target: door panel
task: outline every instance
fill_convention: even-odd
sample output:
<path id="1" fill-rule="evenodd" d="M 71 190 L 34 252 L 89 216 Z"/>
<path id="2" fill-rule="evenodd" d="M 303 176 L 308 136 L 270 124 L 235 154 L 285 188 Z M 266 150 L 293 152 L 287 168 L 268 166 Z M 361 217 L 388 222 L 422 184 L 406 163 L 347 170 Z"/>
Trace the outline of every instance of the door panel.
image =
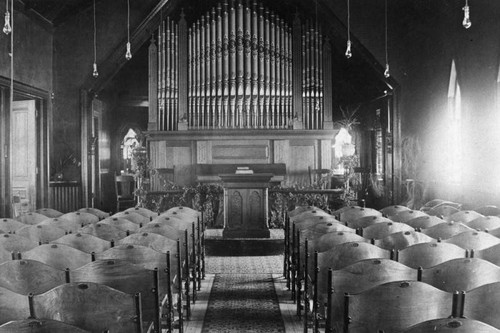
<path id="1" fill-rule="evenodd" d="M 13 102 L 13 107 L 11 117 L 11 186 L 11 192 L 13 197 L 17 197 L 21 202 L 30 204 L 32 209 L 36 208 L 37 155 L 36 132 L 36 112 L 34 99 L 27 101 L 19 101 Z M 19 204 L 17 210 L 14 214 L 19 213 Z"/>

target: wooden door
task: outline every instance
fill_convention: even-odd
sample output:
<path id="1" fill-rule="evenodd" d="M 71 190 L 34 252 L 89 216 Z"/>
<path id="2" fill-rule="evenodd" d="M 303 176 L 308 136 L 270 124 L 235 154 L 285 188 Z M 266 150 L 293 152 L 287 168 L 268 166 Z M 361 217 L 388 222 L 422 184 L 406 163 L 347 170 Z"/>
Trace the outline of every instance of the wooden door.
<path id="1" fill-rule="evenodd" d="M 12 197 L 15 203 L 13 215 L 17 215 L 20 209 L 26 209 L 27 205 L 21 206 L 20 203 L 29 204 L 32 210 L 36 209 L 36 204 L 37 200 L 36 196 L 37 192 L 36 188 L 37 178 L 37 154 L 36 109 L 34 100 L 28 100 L 26 101 L 17 101 L 13 102 L 10 126 L 10 141 L 11 161 L 10 168 Z"/>

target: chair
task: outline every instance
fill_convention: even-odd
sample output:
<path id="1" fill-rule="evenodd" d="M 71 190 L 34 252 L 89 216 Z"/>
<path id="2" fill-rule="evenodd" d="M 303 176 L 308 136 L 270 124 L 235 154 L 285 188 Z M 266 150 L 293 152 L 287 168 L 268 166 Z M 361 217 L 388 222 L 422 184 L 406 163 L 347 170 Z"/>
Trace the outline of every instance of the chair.
<path id="1" fill-rule="evenodd" d="M 125 212 L 129 212 L 131 211 L 137 213 L 146 217 L 150 219 L 157 217 L 159 214 L 150 210 L 146 208 L 140 207 L 132 207 L 127 209 L 126 208 Z"/>
<path id="2" fill-rule="evenodd" d="M 8 251 L 2 247 L 0 245 L 0 263 L 1 263 L 12 260 L 12 253 Z"/>
<path id="3" fill-rule="evenodd" d="M 22 295 L 35 294 L 41 294 L 59 285 L 69 282 L 67 273 L 63 270 L 52 267 L 39 261 L 28 259 L 24 259 L 20 260 L 13 260 L 0 264 L 0 286 Z"/>
<path id="4" fill-rule="evenodd" d="M 393 216 L 403 211 L 407 211 L 411 210 L 411 209 L 405 206 L 399 205 L 392 205 L 383 208 L 379 210 L 384 216 L 388 217 Z"/>
<path id="5" fill-rule="evenodd" d="M 110 241 L 116 241 L 120 239 L 124 238 L 129 235 L 127 232 L 115 226 L 105 223 L 100 222 L 95 224 L 86 226 L 78 230 L 81 233 L 90 234 L 105 240 Z"/>
<path id="6" fill-rule="evenodd" d="M 118 259 L 125 260 L 133 264 L 152 270 L 156 268 L 163 269 L 167 267 L 167 259 L 166 254 L 155 250 L 149 247 L 140 245 L 124 244 L 123 245 L 119 245 L 109 249 L 101 253 L 96 253 L 96 259 L 99 260 Z"/>
<path id="7" fill-rule="evenodd" d="M 80 233 L 74 234 L 69 234 L 51 242 L 53 244 L 63 244 L 87 253 L 98 253 L 103 252 L 112 247 L 112 243 L 90 234 Z"/>
<path id="8" fill-rule="evenodd" d="M 9 333 L 13 332 L 20 333 L 92 333 L 72 325 L 60 321 L 49 319 L 23 319 L 21 320 L 17 320 L 11 321 L 0 326 L 0 333 Z"/>
<path id="9" fill-rule="evenodd" d="M 425 268 L 433 267 L 434 266 L 453 259 L 464 258 L 466 257 L 467 251 L 456 245 L 439 242 L 433 242 L 429 243 L 420 243 L 412 245 L 398 251 L 397 257 L 397 261 L 409 267 L 416 268 L 420 267 Z"/>
<path id="10" fill-rule="evenodd" d="M 500 266 L 500 244 L 483 249 L 484 250 L 474 251 L 472 256 L 486 260 L 498 266 Z"/>
<path id="11" fill-rule="evenodd" d="M 483 216 L 466 223 L 464 224 L 468 226 L 469 227 L 478 230 L 484 231 L 489 230 L 494 230 L 500 228 L 500 217 L 496 216 Z"/>
<path id="12" fill-rule="evenodd" d="M 62 229 L 68 233 L 73 232 L 75 232 L 82 227 L 81 223 L 75 220 L 68 220 L 62 217 L 60 218 L 50 218 L 36 225 L 53 226 Z"/>
<path id="13" fill-rule="evenodd" d="M 477 320 L 466 318 L 440 318 L 423 322 L 413 326 L 403 331 L 403 333 L 426 333 L 430 332 L 441 333 L 469 333 L 473 332 L 478 333 L 500 333 L 500 330 L 497 329 L 489 325 Z"/>
<path id="14" fill-rule="evenodd" d="M 472 231 L 473 229 L 461 223 L 447 222 L 445 223 L 438 224 L 427 229 L 422 230 L 422 234 L 423 233 L 435 239 L 447 239 L 466 231 Z"/>
<path id="15" fill-rule="evenodd" d="M 467 292 L 480 286 L 496 282 L 500 282 L 500 267 L 489 262 L 478 258 L 461 258 L 447 261 L 433 267 L 423 270 L 421 281 L 430 284 L 437 288 L 448 292 L 463 291 Z"/>
<path id="16" fill-rule="evenodd" d="M 110 214 L 96 208 L 82 208 L 77 211 L 79 212 L 83 212 L 92 214 L 96 216 L 101 220 L 106 218 L 110 216 Z"/>
<path id="17" fill-rule="evenodd" d="M 9 218 L 2 218 L 4 219 L 0 219 L 0 230 L 4 232 L 5 233 L 13 233 L 17 231 L 19 229 L 26 226 L 27 225 L 23 223 Z"/>
<path id="18" fill-rule="evenodd" d="M 482 206 L 475 209 L 475 211 L 485 216 L 499 216 L 500 214 L 500 208 L 496 206 L 492 205 L 484 205 L 486 206 Z"/>
<path id="19" fill-rule="evenodd" d="M 143 319 L 148 327 L 150 323 L 154 323 L 155 328 L 155 332 L 161 332 L 160 317 L 160 306 L 159 302 L 168 292 L 170 282 L 167 278 L 167 273 L 163 270 L 151 270 L 135 265 L 123 260 L 97 260 L 70 272 L 71 282 L 90 282 L 108 286 L 117 290 L 130 294 L 140 293 L 141 297 L 143 313 Z"/>
<path id="20" fill-rule="evenodd" d="M 490 325 L 500 330 L 500 318 L 499 314 L 500 302 L 500 282 L 488 284 L 469 291 L 464 296 L 463 302 L 464 306 L 464 310 L 461 316 L 480 321 Z"/>
<path id="21" fill-rule="evenodd" d="M 415 244 L 421 243 L 436 242 L 436 240 L 426 235 L 419 232 L 413 231 L 407 231 L 403 232 L 398 232 L 385 237 L 379 240 L 375 240 L 375 245 L 376 245 L 384 249 L 393 250 L 400 250 L 412 245 Z"/>
<path id="22" fill-rule="evenodd" d="M 448 216 L 447 220 L 449 221 L 456 222 L 460 222 L 466 224 L 471 221 L 481 217 L 483 217 L 483 215 L 474 211 L 470 210 L 463 210 L 465 211 L 460 211 Z"/>
<path id="23" fill-rule="evenodd" d="M 324 216 L 333 216 L 320 209 L 315 209 L 313 210 L 308 210 L 296 215 L 292 217 L 290 217 L 290 221 L 293 222 L 306 220 L 313 217 Z"/>
<path id="24" fill-rule="evenodd" d="M 327 305 L 328 313 L 329 327 L 340 327 L 344 316 L 344 293 L 359 293 L 382 284 L 394 281 L 409 280 L 417 280 L 418 274 L 416 270 L 386 258 L 379 258 L 377 259 L 364 259 L 354 263 L 341 269 L 332 271 L 332 284 L 333 290 L 332 299 L 332 303 Z M 318 276 L 318 288 L 319 297 L 318 301 L 322 304 L 326 303 L 328 290 L 328 266 L 320 266 L 320 273 Z"/>
<path id="25" fill-rule="evenodd" d="M 331 188 L 331 180 L 332 170 L 328 169 L 314 169 L 310 166 L 309 165 L 308 169 L 310 185 L 315 186 L 317 186 L 322 189 L 327 189 Z"/>
<path id="26" fill-rule="evenodd" d="M 391 234 L 398 232 L 410 231 L 414 231 L 414 228 L 404 223 L 394 222 L 384 222 L 375 224 L 360 230 L 362 231 L 362 236 L 368 239 L 381 239 Z"/>
<path id="27" fill-rule="evenodd" d="M 128 175 L 122 174 L 120 175 L 115 175 L 115 182 L 116 204 L 116 211 L 118 212 L 125 207 L 128 208 L 132 206 L 135 206 L 136 202 L 135 193 L 134 195 L 135 189 L 135 179 L 133 175 Z"/>
<path id="28" fill-rule="evenodd" d="M 441 223 L 445 223 L 445 221 L 435 216 L 420 216 L 407 221 L 405 223 L 416 229 L 426 229 L 434 226 Z"/>
<path id="29" fill-rule="evenodd" d="M 445 204 L 444 204 L 431 208 L 427 213 L 432 216 L 437 216 L 446 220 L 449 221 L 450 216 L 460 211 L 460 209 L 454 206 Z"/>
<path id="30" fill-rule="evenodd" d="M 4 324 L 10 321 L 15 320 L 27 319 L 30 315 L 28 298 L 24 295 L 17 293 L 3 287 L 0 287 L 0 324 Z"/>
<path id="31" fill-rule="evenodd" d="M 345 299 L 345 315 L 344 324 L 347 332 L 376 332 L 395 333 L 427 320 L 447 317 L 453 314 L 453 295 L 422 282 L 416 281 L 395 281 L 386 283 L 357 294 L 346 294 Z"/>
<path id="32" fill-rule="evenodd" d="M 75 222 L 83 226 L 90 224 L 93 224 L 99 222 L 100 218 L 94 214 L 88 212 L 78 211 L 76 212 L 72 212 L 64 214 L 61 218 L 70 221 Z"/>
<path id="33" fill-rule="evenodd" d="M 39 245 L 38 243 L 22 236 L 15 234 L 0 234 L 0 246 L 4 249 L 9 252 L 23 252 L 28 251 L 35 248 Z"/>
<path id="34" fill-rule="evenodd" d="M 345 212 L 340 213 L 340 217 L 339 219 L 340 221 L 345 223 L 346 222 L 348 223 L 353 221 L 362 217 L 371 216 L 382 216 L 382 213 L 380 211 L 370 208 L 363 208 L 351 207 L 350 209 L 343 211 Z"/>
<path id="35" fill-rule="evenodd" d="M 292 210 L 288 211 L 288 217 L 291 218 L 302 213 L 306 211 L 317 210 L 321 210 L 320 208 L 313 206 L 298 206 Z"/>
<path id="36" fill-rule="evenodd" d="M 106 224 L 114 226 L 120 229 L 120 230 L 127 231 L 131 233 L 137 232 L 137 231 L 140 227 L 139 225 L 127 219 L 118 217 L 109 217 L 99 222 L 101 224 Z"/>
<path id="37" fill-rule="evenodd" d="M 402 211 L 390 217 L 390 219 L 396 222 L 406 223 L 408 221 L 418 217 L 425 216 L 429 216 L 428 214 L 422 211 L 414 210 L 408 210 L 406 211 Z"/>
<path id="38" fill-rule="evenodd" d="M 454 244 L 461 247 L 465 249 L 472 249 L 476 251 L 482 250 L 495 245 L 500 244 L 500 239 L 487 233 L 479 231 L 471 230 L 473 231 L 466 231 L 452 237 L 446 240 L 443 240 L 443 242 Z"/>
<path id="39" fill-rule="evenodd" d="M 174 213 L 174 212 L 180 214 L 187 214 L 192 217 L 195 218 L 201 217 L 201 213 L 198 211 L 188 207 L 182 206 L 176 206 L 178 207 L 173 207 L 162 213 L 161 215 L 165 214 Z"/>
<path id="40" fill-rule="evenodd" d="M 125 211 L 123 212 L 119 212 L 111 216 L 112 217 L 123 218 L 128 220 L 139 225 L 143 225 L 151 221 L 150 220 L 149 218 L 142 215 L 133 211 Z"/>
<path id="41" fill-rule="evenodd" d="M 31 240 L 37 243 L 47 243 L 57 239 L 65 235 L 66 235 L 66 231 L 54 225 L 45 225 L 39 224 L 37 225 L 28 225 L 20 229 L 16 233 L 16 235 L 22 236 Z"/>
<path id="42" fill-rule="evenodd" d="M 164 190 L 169 187 L 168 184 L 173 185 L 175 184 L 175 165 L 171 168 L 156 168 L 154 172 L 151 177 L 151 191 L 160 191 Z"/>
<path id="43" fill-rule="evenodd" d="M 294 227 L 295 225 L 295 230 L 301 230 L 308 229 L 317 224 L 331 223 L 336 224 L 341 224 L 340 221 L 336 220 L 333 216 L 315 216 L 302 220 L 298 220 L 293 223 Z"/>
<path id="44" fill-rule="evenodd" d="M 47 219 L 48 219 L 48 217 L 44 215 L 34 212 L 29 212 L 31 213 L 26 213 L 19 216 L 15 219 L 25 224 L 37 224 Z"/>
<path id="45" fill-rule="evenodd" d="M 299 238 L 302 239 L 306 238 L 311 239 L 308 235 L 310 234 L 314 235 L 315 234 L 319 234 L 319 235 L 328 233 L 337 232 L 351 232 L 355 234 L 356 230 L 348 227 L 340 223 L 325 222 L 322 222 L 311 225 L 304 229 L 299 228 Z"/>
<path id="46" fill-rule="evenodd" d="M 88 283 L 72 283 L 61 285 L 50 290 L 43 294 L 35 295 L 30 298 L 33 310 L 31 316 L 35 318 L 45 318 L 59 320 L 82 328 L 94 332 L 101 332 L 109 330 L 109 332 L 142 332 L 142 318 L 141 295 L 137 294 L 133 295 L 125 293 L 104 285 L 87 282 Z"/>
<path id="47" fill-rule="evenodd" d="M 63 215 L 63 213 L 57 210 L 50 208 L 41 208 L 39 209 L 38 209 L 34 212 L 41 214 L 50 218 L 55 218 L 59 217 Z"/>
<path id="48" fill-rule="evenodd" d="M 86 264 L 92 260 L 92 256 L 89 254 L 79 250 L 63 244 L 43 244 L 29 251 L 22 253 L 22 259 L 30 259 L 39 261 L 58 269 L 63 270 L 67 268 L 71 269 L 75 269 Z"/>
<path id="49" fill-rule="evenodd" d="M 309 243 L 310 247 L 310 253 L 313 253 L 314 251 L 323 252 L 327 251 L 335 246 L 343 243 L 354 242 L 368 242 L 368 240 L 354 233 L 350 232 L 344 232 L 340 231 L 340 232 L 327 233 L 323 235 L 314 241 Z"/>
<path id="50" fill-rule="evenodd" d="M 158 234 L 152 233 L 148 233 L 145 232 L 133 234 L 122 239 L 117 242 L 117 245 L 129 245 L 127 244 L 146 246 L 151 248 L 159 252 L 166 253 L 170 251 L 172 255 L 177 254 L 177 241 Z"/>
<path id="51" fill-rule="evenodd" d="M 388 222 L 393 222 L 392 220 L 386 217 L 380 216 L 364 216 L 366 217 L 361 217 L 357 219 L 347 222 L 346 225 L 354 229 L 365 228 L 372 225 L 379 223 Z"/>

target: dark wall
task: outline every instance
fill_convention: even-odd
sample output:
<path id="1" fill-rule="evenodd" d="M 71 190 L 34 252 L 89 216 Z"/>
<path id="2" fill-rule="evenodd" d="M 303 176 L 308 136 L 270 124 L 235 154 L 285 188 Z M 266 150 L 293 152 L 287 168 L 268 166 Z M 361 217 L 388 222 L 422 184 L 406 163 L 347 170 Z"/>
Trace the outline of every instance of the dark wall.
<path id="1" fill-rule="evenodd" d="M 80 92 L 86 81 L 92 78 L 92 65 L 94 61 L 93 48 L 93 31 L 92 8 L 89 8 L 56 29 L 54 40 L 55 47 L 54 88 L 56 98 L 54 102 L 54 149 L 55 153 L 68 146 L 76 152 L 80 152 Z M 122 48 L 125 56 L 125 47 L 127 32 L 127 12 L 126 1 L 118 7 L 116 1 L 99 1 L 96 8 L 97 42 L 97 63 L 98 67 L 118 48 Z M 130 25 L 132 32 L 147 15 L 156 3 L 151 0 L 146 1 L 134 1 L 130 3 L 131 8 Z M 104 130 L 110 132 L 106 126 Z M 132 50 L 133 54 L 137 50 Z"/>
<path id="2" fill-rule="evenodd" d="M 52 80 L 53 74 L 52 70 L 53 58 L 53 37 L 52 33 L 44 29 L 21 13 L 14 11 L 13 17 L 14 19 L 14 79 L 25 84 L 50 92 L 52 91 Z M 0 76 L 10 78 L 10 35 L 6 35 L 2 32 L 0 39 Z"/>

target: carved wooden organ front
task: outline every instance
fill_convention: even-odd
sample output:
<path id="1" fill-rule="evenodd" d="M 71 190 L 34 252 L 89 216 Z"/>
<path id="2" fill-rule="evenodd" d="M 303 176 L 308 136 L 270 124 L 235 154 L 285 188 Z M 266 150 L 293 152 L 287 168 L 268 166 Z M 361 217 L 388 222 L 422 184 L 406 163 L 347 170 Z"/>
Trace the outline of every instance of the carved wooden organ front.
<path id="1" fill-rule="evenodd" d="M 324 38 L 317 22 L 302 21 L 297 15 L 291 24 L 256 2 L 250 4 L 241 2 L 225 2 L 217 5 L 190 26 L 182 13 L 178 23 L 168 18 L 162 21 L 156 36 L 158 41 L 150 45 L 150 109 L 149 130 L 169 131 L 184 130 L 232 129 L 317 129 L 330 128 L 332 95 L 331 72 L 331 53 L 328 40 Z"/>

